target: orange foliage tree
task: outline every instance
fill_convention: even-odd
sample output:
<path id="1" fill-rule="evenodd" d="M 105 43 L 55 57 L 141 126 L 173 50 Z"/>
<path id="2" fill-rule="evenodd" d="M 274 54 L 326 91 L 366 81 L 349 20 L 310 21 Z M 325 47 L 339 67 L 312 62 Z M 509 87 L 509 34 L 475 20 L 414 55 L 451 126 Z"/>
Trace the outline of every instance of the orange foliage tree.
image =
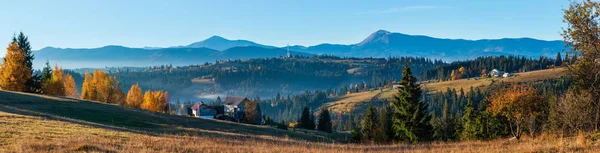
<path id="1" fill-rule="evenodd" d="M 115 77 L 111 77 L 107 75 L 104 71 L 100 70 L 95 70 L 92 75 L 88 72 L 86 72 L 83 84 L 82 85 L 82 99 L 94 100 L 103 102 L 110 103 L 122 104 L 124 100 L 124 93 L 120 89 L 118 85 L 118 81 Z"/>
<path id="2" fill-rule="evenodd" d="M 80 96 L 79 95 L 78 91 L 76 87 L 76 84 L 73 77 L 69 74 L 65 74 L 63 77 L 63 81 L 65 93 L 65 97 L 66 96 L 75 98 Z"/>
<path id="3" fill-rule="evenodd" d="M 26 56 L 20 49 L 17 43 L 11 43 L 7 48 L 7 52 L 2 64 L 0 66 L 0 89 L 14 91 L 25 91 L 26 87 L 26 83 L 31 77 L 31 72 L 25 64 Z"/>
<path id="4" fill-rule="evenodd" d="M 92 75 L 88 72 L 86 72 L 84 77 L 84 81 L 82 84 L 82 89 L 81 98 L 84 99 L 91 100 L 95 100 L 96 98 L 97 93 L 94 86 L 92 84 L 92 79 L 93 81 Z"/>
<path id="5" fill-rule="evenodd" d="M 126 106 L 132 108 L 139 108 L 142 103 L 143 103 L 144 99 L 143 94 L 142 96 L 142 91 L 138 84 L 133 84 L 127 94 L 125 105 Z"/>
<path id="6" fill-rule="evenodd" d="M 149 91 L 149 90 L 145 92 L 143 99 L 144 100 L 140 107 L 140 108 L 151 111 L 158 112 L 166 112 L 168 107 L 167 106 L 169 98 L 168 93 L 169 92 L 157 91 Z"/>
<path id="7" fill-rule="evenodd" d="M 43 93 L 47 95 L 58 96 L 65 96 L 65 87 L 63 82 L 63 78 L 64 72 L 61 68 L 56 65 L 54 67 L 54 71 L 52 71 L 52 76 L 49 80 L 45 80 L 45 81 L 43 84 Z"/>
<path id="8" fill-rule="evenodd" d="M 543 97 L 539 95 L 537 90 L 529 86 L 523 85 L 513 85 L 508 88 L 499 90 L 493 94 L 490 98 L 490 102 L 488 107 L 488 111 L 495 115 L 500 115 L 506 117 L 509 121 L 509 125 L 512 134 L 515 138 L 520 139 L 522 135 L 525 126 L 532 126 L 533 122 L 532 121 L 539 115 L 543 112 L 543 108 L 546 101 Z"/>

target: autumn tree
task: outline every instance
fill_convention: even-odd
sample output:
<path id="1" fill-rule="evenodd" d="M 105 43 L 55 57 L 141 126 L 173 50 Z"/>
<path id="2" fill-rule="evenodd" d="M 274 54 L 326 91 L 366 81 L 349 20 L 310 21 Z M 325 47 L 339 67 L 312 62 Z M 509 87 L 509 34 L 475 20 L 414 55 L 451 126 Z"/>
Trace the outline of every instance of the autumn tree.
<path id="1" fill-rule="evenodd" d="M 142 103 L 144 102 L 144 98 L 142 94 L 142 91 L 138 84 L 137 83 L 133 85 L 132 85 L 129 91 L 128 91 L 126 100 L 125 105 L 126 107 L 135 108 L 139 108 Z"/>
<path id="2" fill-rule="evenodd" d="M 261 119 L 262 113 L 261 115 L 259 104 L 256 102 L 248 100 L 248 101 L 245 102 L 244 107 L 245 122 L 251 124 L 259 124 L 262 122 Z"/>
<path id="3" fill-rule="evenodd" d="M 92 83 L 93 79 L 92 75 L 88 72 L 86 72 L 84 76 L 84 80 L 82 84 L 82 89 L 81 98 L 83 99 L 92 100 L 96 100 L 97 94 L 96 88 L 95 87 Z"/>
<path id="4" fill-rule="evenodd" d="M 600 87 L 600 79 L 598 79 L 600 75 L 600 14 L 600 3 L 596 1 L 586 0 L 582 2 L 572 2 L 568 9 L 564 10 L 563 21 L 568 25 L 563 30 L 562 34 L 564 41 L 570 50 L 568 53 L 575 59 L 573 63 L 567 66 L 574 80 L 573 84 L 592 94 L 592 99 L 595 109 L 595 124 L 594 129 L 599 131 L 600 123 Z"/>
<path id="5" fill-rule="evenodd" d="M 555 103 L 553 108 L 551 111 L 551 117 L 557 130 L 561 130 L 566 133 L 574 133 L 580 130 L 585 131 L 592 130 L 595 124 L 594 119 L 594 112 L 593 99 L 592 94 L 585 90 L 581 90 L 574 88 L 570 88 L 564 96 L 561 96 L 559 100 Z"/>
<path id="6" fill-rule="evenodd" d="M 531 123 L 532 125 L 537 116 L 543 113 L 543 109 L 546 101 L 545 101 L 544 97 L 539 95 L 537 90 L 529 86 L 523 85 L 513 85 L 505 89 L 501 89 L 497 91 L 490 97 L 488 111 L 495 115 L 500 115 L 506 117 L 509 121 L 512 135 L 516 138 L 520 139 L 525 128 L 526 127 L 531 127 Z"/>
<path id="7" fill-rule="evenodd" d="M 7 52 L 3 62 L 0 66 L 0 82 L 0 89 L 12 91 L 18 91 L 22 92 L 27 90 L 26 82 L 31 78 L 31 70 L 27 67 L 26 62 L 26 56 L 19 47 L 16 42 L 14 42 L 9 44 L 7 48 Z"/>
<path id="8" fill-rule="evenodd" d="M 397 94 L 393 98 L 391 103 L 394 108 L 392 119 L 396 138 L 400 140 L 416 143 L 420 141 L 430 140 L 433 128 L 430 123 L 431 117 L 427 112 L 428 105 L 420 99 L 421 97 L 421 89 L 417 82 L 416 78 L 412 76 L 412 72 L 408 64 L 405 64 L 402 73 L 402 78 L 399 84 L 402 86 L 398 90 Z"/>
<path id="9" fill-rule="evenodd" d="M 166 110 L 169 98 L 168 96 L 168 92 L 158 91 L 151 91 L 149 90 L 145 92 L 144 96 L 144 100 L 140 107 L 140 108 L 151 111 L 158 112 L 166 112 Z"/>
<path id="10" fill-rule="evenodd" d="M 48 95 L 57 96 L 65 96 L 65 88 L 63 78 L 64 72 L 57 64 L 56 66 L 55 64 L 54 69 L 52 72 L 52 77 L 48 80 L 46 80 L 43 84 L 43 93 Z"/>
<path id="11" fill-rule="evenodd" d="M 82 86 L 82 99 L 85 99 L 99 101 L 108 103 L 123 104 L 125 97 L 125 95 L 119 87 L 119 83 L 116 77 L 112 76 L 108 76 L 104 71 L 100 70 L 95 70 L 92 75 L 88 72 L 86 72 Z"/>
<path id="12" fill-rule="evenodd" d="M 65 96 L 75 98 L 79 97 L 79 94 L 78 90 L 76 86 L 77 86 L 73 77 L 69 74 L 64 74 L 63 79 L 64 88 L 65 92 Z"/>
<path id="13" fill-rule="evenodd" d="M 28 72 L 26 73 L 31 74 L 31 77 L 27 79 L 26 83 L 25 84 L 26 88 L 25 88 L 24 92 L 37 93 L 43 92 L 42 91 L 42 83 L 41 76 L 33 73 L 33 69 L 32 64 L 34 59 L 35 59 L 30 46 L 30 43 L 27 36 L 25 36 L 23 32 L 19 32 L 18 36 L 13 36 L 13 38 L 12 42 L 17 44 L 17 45 L 24 56 L 25 60 L 22 63 L 26 68 Z"/>

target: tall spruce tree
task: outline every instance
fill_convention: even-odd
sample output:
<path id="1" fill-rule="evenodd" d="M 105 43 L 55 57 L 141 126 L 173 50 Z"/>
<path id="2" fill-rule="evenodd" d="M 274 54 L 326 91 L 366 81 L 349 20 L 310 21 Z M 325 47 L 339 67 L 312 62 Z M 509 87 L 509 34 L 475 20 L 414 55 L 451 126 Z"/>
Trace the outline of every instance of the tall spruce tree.
<path id="1" fill-rule="evenodd" d="M 471 99 L 469 97 L 468 102 L 468 103 L 465 108 L 464 113 L 461 119 L 462 123 L 462 127 L 463 129 L 460 137 L 462 141 L 463 140 L 472 140 L 477 138 L 477 135 L 479 127 L 477 125 L 476 119 L 477 115 L 473 106 L 472 103 Z"/>
<path id="2" fill-rule="evenodd" d="M 305 106 L 302 113 L 300 118 L 299 121 L 299 125 L 298 125 L 300 128 L 309 129 L 314 129 L 314 126 L 311 128 L 312 125 L 314 125 L 314 122 L 311 124 L 312 121 L 309 108 L 306 106 Z"/>
<path id="3" fill-rule="evenodd" d="M 373 106 L 369 106 L 366 111 L 363 118 L 361 128 L 363 136 L 363 140 L 368 140 L 366 141 L 372 140 L 375 136 L 380 124 L 379 123 L 379 118 L 375 108 Z"/>
<path id="4" fill-rule="evenodd" d="M 327 108 L 323 108 L 320 113 L 318 122 L 317 129 L 320 131 L 322 131 L 330 133 L 332 132 L 332 126 L 330 114 L 328 109 Z"/>
<path id="5" fill-rule="evenodd" d="M 402 78 L 400 82 L 401 86 L 391 102 L 395 110 L 394 111 L 392 120 L 396 138 L 402 141 L 408 141 L 412 143 L 416 143 L 422 141 L 430 140 L 432 131 L 432 127 L 430 123 L 431 117 L 427 112 L 428 105 L 420 100 L 422 89 L 415 83 L 417 82 L 416 78 L 412 76 L 411 68 L 405 63 L 402 74 Z"/>
<path id="6" fill-rule="evenodd" d="M 41 76 L 34 73 L 34 68 L 33 70 L 32 65 L 34 58 L 30 45 L 30 43 L 27 36 L 25 36 L 23 32 L 20 32 L 17 36 L 13 36 L 13 38 L 12 42 L 17 44 L 20 50 L 23 54 L 25 57 L 25 61 L 24 59 L 23 64 L 26 68 L 28 72 L 27 73 L 32 75 L 27 80 L 25 84 L 26 88 L 25 87 L 24 92 L 37 93 L 41 93 L 42 89 L 42 81 Z"/>
<path id="7" fill-rule="evenodd" d="M 560 52 L 558 52 L 555 60 L 555 64 L 553 65 L 557 66 L 561 66 L 563 63 L 562 58 Z"/>

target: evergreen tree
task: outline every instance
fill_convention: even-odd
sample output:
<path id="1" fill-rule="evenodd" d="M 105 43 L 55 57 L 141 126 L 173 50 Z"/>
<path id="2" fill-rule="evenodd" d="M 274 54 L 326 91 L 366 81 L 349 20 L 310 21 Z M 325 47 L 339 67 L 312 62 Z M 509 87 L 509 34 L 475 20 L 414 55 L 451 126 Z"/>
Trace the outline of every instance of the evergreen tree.
<path id="1" fill-rule="evenodd" d="M 394 133 L 392 119 L 392 111 L 390 107 L 386 105 L 381 110 L 379 118 L 380 118 L 379 122 L 381 125 L 379 129 L 383 135 L 384 136 L 383 141 L 388 142 L 393 138 L 395 134 Z"/>
<path id="2" fill-rule="evenodd" d="M 19 32 L 18 36 L 14 37 L 12 42 L 17 44 L 20 50 L 23 54 L 25 57 L 25 61 L 24 59 L 23 64 L 26 68 L 28 72 L 26 73 L 31 74 L 31 77 L 27 80 L 25 84 L 26 88 L 25 87 L 25 92 L 36 93 L 40 93 L 42 90 L 42 83 L 41 76 L 33 74 L 34 71 L 32 67 L 32 65 L 34 58 L 30 45 L 30 43 L 27 36 L 25 36 L 23 32 Z"/>
<path id="3" fill-rule="evenodd" d="M 405 140 L 414 143 L 425 140 L 429 140 L 431 137 L 432 127 L 429 122 L 432 118 L 427 113 L 428 105 L 420 100 L 421 92 L 421 88 L 415 83 L 417 82 L 416 78 L 411 75 L 411 70 L 407 64 L 405 64 L 402 74 L 402 78 L 399 84 L 403 87 L 398 88 L 398 93 L 393 97 L 392 104 L 395 110 L 393 117 L 393 126 L 396 138 L 400 140 Z"/>
<path id="4" fill-rule="evenodd" d="M 330 114 L 328 109 L 324 108 L 322 108 L 319 117 L 317 129 L 320 131 L 322 131 L 330 133 L 332 132 L 332 126 Z"/>
<path id="5" fill-rule="evenodd" d="M 52 75 L 52 69 L 49 63 L 49 61 L 46 61 L 45 65 L 46 63 L 46 65 L 43 69 L 41 75 L 41 80 L 44 82 L 50 79 L 51 79 Z"/>
<path id="6" fill-rule="evenodd" d="M 221 98 L 219 97 L 221 96 L 218 96 L 214 103 L 215 106 L 222 105 L 223 102 Z"/>
<path id="7" fill-rule="evenodd" d="M 305 106 L 301 115 L 298 125 L 299 128 L 310 129 L 314 129 L 314 122 L 312 124 L 311 114 L 308 107 L 306 106 Z"/>
<path id="8" fill-rule="evenodd" d="M 466 107 L 465 108 L 464 113 L 461 119 L 462 123 L 462 127 L 463 129 L 460 138 L 463 140 L 472 140 L 477 138 L 477 131 L 478 129 L 476 121 L 477 114 L 474 110 L 471 99 L 468 99 L 468 103 Z"/>
<path id="9" fill-rule="evenodd" d="M 366 141 L 373 140 L 374 137 L 375 138 L 377 130 L 380 126 L 379 122 L 379 118 L 375 108 L 373 106 L 369 106 L 366 111 L 363 118 L 361 127 L 363 138 L 363 140 L 368 140 Z"/>
<path id="10" fill-rule="evenodd" d="M 563 63 L 562 58 L 560 52 L 558 52 L 555 60 L 555 64 L 553 65 L 557 66 L 561 66 Z"/>

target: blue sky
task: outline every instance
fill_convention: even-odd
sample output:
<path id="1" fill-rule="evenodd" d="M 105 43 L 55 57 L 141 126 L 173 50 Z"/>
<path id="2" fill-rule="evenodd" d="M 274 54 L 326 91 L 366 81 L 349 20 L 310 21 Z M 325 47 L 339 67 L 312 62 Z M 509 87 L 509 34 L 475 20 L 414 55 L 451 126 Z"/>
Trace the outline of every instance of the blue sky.
<path id="1" fill-rule="evenodd" d="M 559 33 L 564 25 L 561 20 L 563 9 L 568 7 L 569 2 L 565 0 L 546 0 L 462 1 L 458 0 L 448 1 L 403 1 L 399 0 L 381 1 L 337 0 L 263 0 L 252 1 L 246 0 L 218 0 L 212 1 L 194 0 L 14 0 L 2 0 L 0 7 L 0 39 L 8 43 L 13 33 L 23 31 L 29 36 L 34 50 L 49 46 L 68 48 L 89 48 L 110 45 L 120 45 L 132 47 L 142 47 L 146 46 L 163 47 L 185 45 L 217 35 L 230 39 L 245 39 L 268 45 L 285 46 L 288 42 L 292 45 L 315 45 L 321 43 L 353 44 L 359 42 L 373 32 L 380 29 L 409 34 L 425 35 L 442 38 L 486 39 L 528 37 L 546 40 L 561 40 Z"/>

